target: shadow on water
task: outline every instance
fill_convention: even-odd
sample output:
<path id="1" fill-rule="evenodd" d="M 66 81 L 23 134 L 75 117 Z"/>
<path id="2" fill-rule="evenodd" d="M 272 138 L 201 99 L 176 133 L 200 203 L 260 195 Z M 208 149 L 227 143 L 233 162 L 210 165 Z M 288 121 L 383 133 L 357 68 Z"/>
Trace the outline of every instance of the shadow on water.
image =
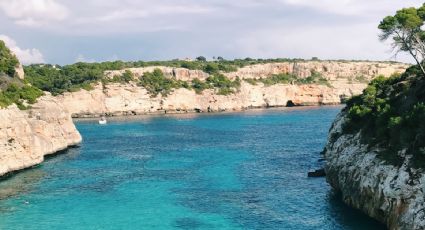
<path id="1" fill-rule="evenodd" d="M 28 193 L 35 189 L 36 185 L 41 182 L 45 178 L 49 176 L 44 169 L 43 164 L 47 162 L 52 163 L 58 163 L 62 161 L 71 159 L 79 154 L 78 146 L 75 146 L 65 150 L 59 151 L 57 153 L 45 156 L 45 161 L 42 163 L 25 169 L 19 170 L 5 174 L 4 176 L 0 177 L 0 200 L 5 200 L 14 197 L 20 196 L 24 194 Z M 0 206 L 0 212 L 5 211 Z"/>
<path id="2" fill-rule="evenodd" d="M 343 226 L 347 226 L 346 229 L 355 230 L 353 229 L 370 230 L 384 230 L 388 228 L 384 225 L 378 221 L 371 218 L 359 210 L 350 207 L 343 202 L 341 194 L 335 192 L 331 190 L 327 197 L 329 204 L 329 211 L 334 218 L 336 222 Z M 353 227 L 358 226 L 360 227 Z"/>

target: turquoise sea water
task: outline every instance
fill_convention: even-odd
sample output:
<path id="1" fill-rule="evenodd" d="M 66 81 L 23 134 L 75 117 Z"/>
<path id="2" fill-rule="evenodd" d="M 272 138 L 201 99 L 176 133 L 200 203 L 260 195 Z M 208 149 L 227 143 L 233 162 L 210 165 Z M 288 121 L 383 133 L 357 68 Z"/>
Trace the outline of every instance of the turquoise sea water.
<path id="1" fill-rule="evenodd" d="M 358 212 L 344 206 L 332 192 L 324 178 L 306 178 L 307 171 L 321 167 L 320 153 L 325 143 L 329 126 L 341 107 L 309 107 L 305 108 L 262 110 L 233 113 L 206 115 L 175 115 L 111 120 L 107 126 L 99 126 L 96 121 L 77 121 L 77 127 L 85 139 L 80 148 L 71 149 L 60 155 L 50 158 L 40 166 L 20 173 L 7 180 L 0 182 L 0 229 L 204 229 L 379 229 L 381 226 Z"/>

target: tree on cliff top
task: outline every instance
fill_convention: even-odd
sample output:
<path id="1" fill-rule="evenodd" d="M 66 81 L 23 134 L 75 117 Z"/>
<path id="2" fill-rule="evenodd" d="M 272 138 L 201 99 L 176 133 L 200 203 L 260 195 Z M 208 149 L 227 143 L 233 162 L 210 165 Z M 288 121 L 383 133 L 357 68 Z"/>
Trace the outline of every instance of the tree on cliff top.
<path id="1" fill-rule="evenodd" d="M 14 77 L 15 73 L 15 68 L 18 66 L 19 62 L 15 55 L 11 52 L 5 44 L 4 41 L 0 40 L 0 74 L 6 74 L 10 76 L 10 77 Z"/>
<path id="2" fill-rule="evenodd" d="M 420 68 L 425 77 L 425 70 L 423 65 L 423 61 L 425 57 L 425 32 L 420 28 L 424 25 L 425 15 L 425 4 L 417 9 L 412 7 L 410 8 L 404 8 L 396 12 L 395 16 L 387 16 L 381 21 L 378 27 L 381 31 L 380 39 L 383 41 L 393 38 L 393 42 L 392 44 L 396 54 L 400 52 L 408 52 L 413 57 Z"/>

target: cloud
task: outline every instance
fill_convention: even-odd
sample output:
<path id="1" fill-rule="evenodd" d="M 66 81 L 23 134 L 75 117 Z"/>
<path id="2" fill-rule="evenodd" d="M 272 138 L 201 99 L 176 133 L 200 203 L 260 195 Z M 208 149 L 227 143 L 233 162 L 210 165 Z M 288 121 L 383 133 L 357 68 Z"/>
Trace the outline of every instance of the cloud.
<path id="1" fill-rule="evenodd" d="M 379 42 L 378 37 L 379 31 L 377 26 L 382 18 L 403 7 L 420 6 L 424 0 L 395 1 L 389 0 L 226 0 L 106 0 L 0 0 L 0 27 L 5 34 L 13 34 L 18 41 L 40 49 L 55 63 L 65 64 L 77 61 L 103 61 L 116 54 L 124 60 L 140 60 L 169 59 L 178 57 L 215 56 L 223 56 L 227 58 L 240 57 L 307 57 L 317 56 L 324 58 L 388 59 L 392 56 L 389 45 Z M 16 26 L 16 23 L 35 27 L 29 29 L 22 26 Z"/>
<path id="2" fill-rule="evenodd" d="M 44 58 L 42 54 L 39 50 L 34 48 L 30 49 L 23 49 L 18 46 L 16 42 L 16 41 L 5 35 L 0 35 L 0 40 L 3 40 L 9 48 L 18 58 L 22 64 L 45 63 L 43 62 L 45 62 Z"/>
<path id="3" fill-rule="evenodd" d="M 281 0 L 279 1 L 285 4 L 302 7 L 306 7 L 317 10 L 323 12 L 331 13 L 340 15 L 367 16 L 368 14 L 382 12 L 391 11 L 398 8 L 414 6 L 418 6 L 422 3 L 417 0 L 407 2 L 405 1 L 393 1 L 389 2 L 388 0 L 372 0 L 374 1 L 366 0 L 337 0 L 339 1 L 331 0 Z"/>
<path id="4" fill-rule="evenodd" d="M 79 62 L 92 63 L 96 62 L 96 60 L 91 58 L 87 58 L 82 54 L 78 54 L 77 59 L 76 57 L 75 62 Z"/>
<path id="5" fill-rule="evenodd" d="M 0 9 L 4 12 L 6 16 L 12 19 L 16 24 L 20 25 L 33 27 L 36 26 L 40 26 L 48 24 L 51 22 L 64 20 L 69 14 L 69 10 L 63 5 L 59 3 L 54 0 L 0 0 Z"/>

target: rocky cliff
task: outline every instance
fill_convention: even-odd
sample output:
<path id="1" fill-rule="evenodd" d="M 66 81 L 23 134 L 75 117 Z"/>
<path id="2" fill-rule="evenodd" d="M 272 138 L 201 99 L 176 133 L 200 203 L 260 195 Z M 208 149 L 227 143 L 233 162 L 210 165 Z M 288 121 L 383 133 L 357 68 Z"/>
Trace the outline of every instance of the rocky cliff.
<path id="1" fill-rule="evenodd" d="M 32 109 L 23 111 L 18 109 L 15 104 L 5 109 L 0 109 L 0 176 L 10 172 L 26 168 L 41 163 L 44 159 L 44 155 L 52 154 L 71 146 L 76 145 L 82 141 L 81 137 L 73 123 L 70 115 L 64 107 L 52 96 L 45 96 L 39 98 L 37 103 L 33 105 Z"/>
<path id="2" fill-rule="evenodd" d="M 371 148 L 361 142 L 361 133 L 349 134 L 343 134 L 342 127 L 347 120 L 345 111 L 336 118 L 331 128 L 328 142 L 325 148 L 325 157 L 327 161 L 325 169 L 327 176 L 327 180 L 334 189 L 341 194 L 344 202 L 349 205 L 363 211 L 363 212 L 387 225 L 389 229 L 412 230 L 421 229 L 425 229 L 425 175 L 422 170 L 413 169 L 410 163 L 411 157 L 401 159 L 397 166 L 386 163 L 382 158 L 378 157 L 378 153 L 383 151 L 383 149 L 375 148 Z M 405 155 L 404 151 L 400 151 L 399 155 Z"/>
<path id="3" fill-rule="evenodd" d="M 66 93 L 56 98 L 60 104 L 66 105 L 67 109 L 76 117 L 85 117 L 98 116 L 102 114 L 113 115 L 129 115 L 159 113 L 198 112 L 228 111 L 259 107 L 271 107 L 291 105 L 304 105 L 335 104 L 340 103 L 340 99 L 334 89 L 320 85 L 287 85 L 277 84 L 272 86 L 266 87 L 262 85 L 252 85 L 242 81 L 240 89 L 236 93 L 228 95 L 218 95 L 212 90 L 205 90 L 200 94 L 195 93 L 195 91 L 182 88 L 174 90 L 171 94 L 166 97 L 159 96 L 155 97 L 151 97 L 147 90 L 134 84 L 108 84 L 104 89 L 101 84 L 95 85 L 95 89 L 90 91 L 82 90 L 72 93 Z"/>
<path id="4" fill-rule="evenodd" d="M 394 73 L 399 73 L 404 71 L 409 65 L 400 63 L 327 61 L 305 61 L 301 62 L 289 62 L 262 64 L 247 66 L 239 69 L 235 72 L 223 73 L 230 79 L 241 78 L 242 82 L 240 89 L 234 94 L 228 95 L 218 95 L 212 90 L 206 90 L 200 94 L 196 94 L 195 91 L 184 89 L 177 89 L 166 97 L 151 97 L 146 90 L 134 84 L 109 84 L 103 87 L 99 84 L 91 91 L 82 90 L 78 92 L 64 94 L 58 98 L 74 116 L 79 117 L 95 116 L 102 114 L 116 115 L 173 112 L 240 110 L 255 107 L 272 107 L 292 105 L 312 105 L 339 104 L 345 98 L 360 94 L 370 80 L 377 75 L 389 76 Z M 158 66 L 154 67 L 134 68 L 112 71 L 106 71 L 105 75 L 110 78 L 121 75 L 127 70 L 131 71 L 135 78 L 139 78 L 146 72 L 151 72 L 158 67 L 166 76 L 177 80 L 188 81 L 195 79 L 205 80 L 210 75 L 202 71 L 170 67 Z M 282 73 L 295 75 L 301 78 L 305 78 L 315 73 L 321 74 L 330 84 L 329 86 L 312 84 L 306 85 L 279 84 L 266 86 L 261 83 L 254 85 L 247 83 L 242 79 L 254 79 L 267 78 L 274 74 L 282 74 Z"/>
<path id="5" fill-rule="evenodd" d="M 307 84 L 300 85 L 290 84 L 276 84 L 267 86 L 260 82 L 252 84 L 242 80 L 240 86 L 234 93 L 226 95 L 218 95 L 215 89 L 207 89 L 198 94 L 193 90 L 183 88 L 175 89 L 167 96 L 153 96 L 144 88 L 133 82 L 121 83 L 95 84 L 93 91 L 82 90 L 53 97 L 48 95 L 39 98 L 37 103 L 29 111 L 22 111 L 13 106 L 0 110 L 0 175 L 34 165 L 43 161 L 44 155 L 51 154 L 81 142 L 81 137 L 72 122 L 71 114 L 75 117 L 91 117 L 105 114 L 110 115 L 129 115 L 159 113 L 209 112 L 239 110 L 250 108 L 301 105 L 336 104 L 341 103 L 341 98 L 358 94 L 365 88 L 366 82 L 378 74 L 383 74 L 387 76 L 395 72 L 401 72 L 408 65 L 400 64 L 361 62 L 348 63 L 342 62 L 304 62 L 302 63 L 277 63 L 249 66 L 242 68 L 235 72 L 225 74 L 229 78 L 234 79 L 238 77 L 242 79 L 269 77 L 273 74 L 286 73 L 293 73 L 303 77 L 309 76 L 314 72 L 319 72 L 329 81 L 331 85 Z M 209 75 L 203 71 L 180 68 L 163 67 L 130 68 L 136 78 L 142 76 L 146 71 L 151 72 L 156 68 L 160 68 L 167 77 L 173 78 L 184 81 L 190 81 L 196 78 L 204 81 Z M 119 71 L 107 71 L 105 75 L 111 77 L 122 74 L 125 70 Z"/>

